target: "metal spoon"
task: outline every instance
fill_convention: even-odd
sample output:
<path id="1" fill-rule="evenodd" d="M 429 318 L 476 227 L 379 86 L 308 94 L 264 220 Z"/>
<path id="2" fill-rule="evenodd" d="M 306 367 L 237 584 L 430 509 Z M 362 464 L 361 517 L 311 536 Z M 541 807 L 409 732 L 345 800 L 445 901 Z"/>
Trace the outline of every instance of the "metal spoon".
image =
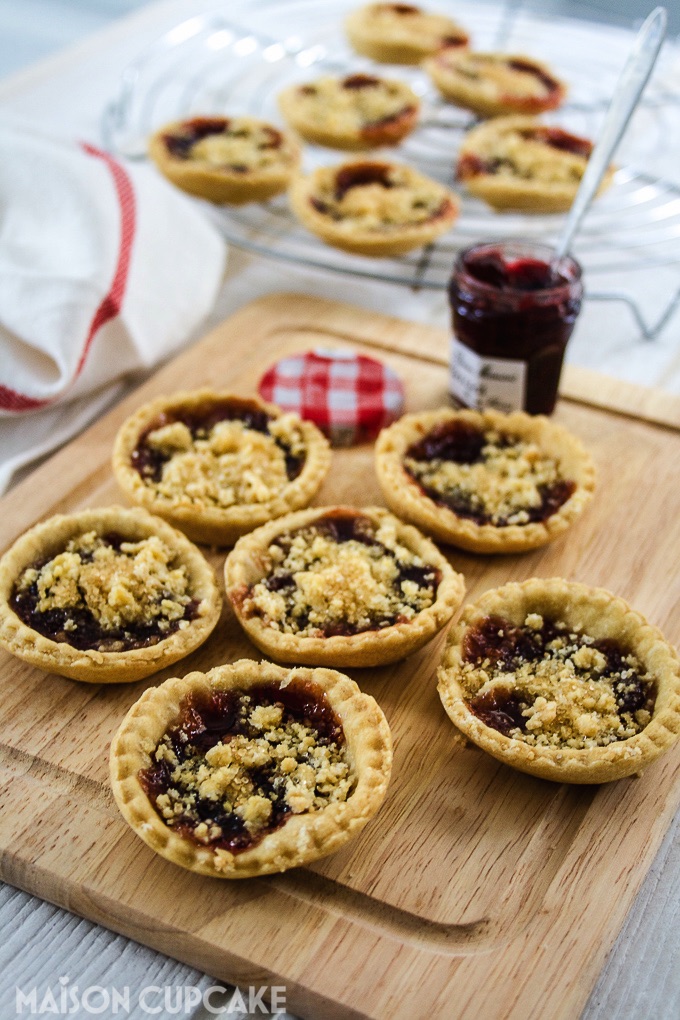
<path id="1" fill-rule="evenodd" d="M 647 18 L 638 33 L 625 66 L 619 78 L 602 126 L 599 139 L 594 147 L 553 256 L 552 264 L 557 267 L 567 253 L 583 217 L 596 193 L 613 155 L 626 129 L 656 62 L 665 36 L 667 20 L 667 13 L 665 7 L 657 7 Z"/>

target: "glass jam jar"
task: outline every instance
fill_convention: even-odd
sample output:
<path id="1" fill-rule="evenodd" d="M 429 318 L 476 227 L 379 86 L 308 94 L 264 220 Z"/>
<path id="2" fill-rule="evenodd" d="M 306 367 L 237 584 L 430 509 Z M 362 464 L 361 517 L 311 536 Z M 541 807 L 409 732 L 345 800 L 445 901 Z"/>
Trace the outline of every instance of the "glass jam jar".
<path id="1" fill-rule="evenodd" d="M 455 263 L 449 290 L 453 329 L 450 368 L 450 394 L 458 405 L 477 409 L 492 408 L 505 412 L 522 409 L 533 414 L 550 414 L 554 409 L 565 348 L 580 310 L 583 292 L 580 265 L 568 255 L 556 267 L 551 264 L 552 248 L 533 242 L 502 241 L 477 244 L 460 252 Z"/>

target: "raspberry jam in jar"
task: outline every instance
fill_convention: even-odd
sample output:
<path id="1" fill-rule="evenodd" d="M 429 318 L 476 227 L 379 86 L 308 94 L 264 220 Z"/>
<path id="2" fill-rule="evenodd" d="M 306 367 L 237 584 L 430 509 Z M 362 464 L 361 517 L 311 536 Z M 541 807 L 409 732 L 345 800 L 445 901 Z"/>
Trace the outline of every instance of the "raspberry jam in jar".
<path id="1" fill-rule="evenodd" d="M 455 263 L 449 291 L 452 312 L 453 332 L 451 355 L 450 394 L 458 405 L 477 409 L 492 408 L 505 412 L 524 410 L 533 414 L 550 414 L 554 409 L 565 348 L 580 310 L 583 291 L 580 265 L 568 255 L 557 265 L 551 265 L 552 248 L 532 242 L 501 241 L 477 244 L 460 252 Z"/>

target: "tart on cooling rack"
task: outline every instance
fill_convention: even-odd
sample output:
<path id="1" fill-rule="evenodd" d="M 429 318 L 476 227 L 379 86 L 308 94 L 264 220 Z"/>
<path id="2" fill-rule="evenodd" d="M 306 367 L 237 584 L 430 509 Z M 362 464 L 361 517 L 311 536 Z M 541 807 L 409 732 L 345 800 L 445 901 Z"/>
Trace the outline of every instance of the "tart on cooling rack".
<path id="1" fill-rule="evenodd" d="M 439 540 L 474 552 L 493 553 L 519 552 L 542 546 L 559 536 L 573 523 L 593 494 L 595 475 L 592 459 L 579 440 L 561 426 L 544 417 L 517 412 L 507 415 L 489 410 L 483 412 L 445 409 L 407 415 L 381 433 L 376 444 L 376 470 L 387 504 L 396 513 Z"/>
<path id="2" fill-rule="evenodd" d="M 365 73 L 356 73 L 342 78 L 326 76 L 308 83 L 287 88 L 279 96 L 280 109 L 289 126 L 307 141 L 342 150 L 362 150 L 398 143 L 413 130 L 417 122 L 420 106 L 420 99 L 407 84 Z"/>
<path id="3" fill-rule="evenodd" d="M 355 10 L 346 18 L 345 27 L 350 43 L 357 52 L 380 62 L 400 64 L 417 64 L 444 46 L 455 48 L 465 47 L 470 39 L 464 29 L 447 16 L 428 12 L 417 6 L 398 3 L 370 3 Z"/>
<path id="4" fill-rule="evenodd" d="M 221 600 L 213 571 L 198 550 L 181 533 L 143 510 L 109 507 L 56 516 L 38 524 L 21 536 L 0 560 L 0 644 L 17 657 L 50 672 L 92 683 L 121 683 L 135 681 L 179 660 L 205 642 L 220 616 Z"/>
<path id="5" fill-rule="evenodd" d="M 153 135 L 149 144 L 149 155 L 161 172 L 176 186 L 191 194 L 215 203 L 239 204 L 266 200 L 286 190 L 300 159 L 299 149 L 293 140 L 270 124 L 251 117 L 202 116 L 167 124 Z"/>
<path id="6" fill-rule="evenodd" d="M 459 205 L 453 194 L 442 185 L 407 166 L 378 160 L 349 162 L 338 166 L 320 167 L 309 175 L 296 178 L 289 192 L 292 210 L 302 224 L 328 244 L 349 252 L 376 257 L 399 255 L 432 242 L 450 229 L 458 215 Z"/>
<path id="7" fill-rule="evenodd" d="M 283 662 L 345 666 L 373 666 L 395 661 L 424 646 L 450 619 L 464 597 L 464 582 L 431 541 L 381 508 L 324 507 L 302 511 L 268 524 L 240 540 L 226 560 L 225 575 L 227 594 L 243 629 L 262 651 Z"/>
<path id="8" fill-rule="evenodd" d="M 195 541 L 225 546 L 267 521 L 309 504 L 330 467 L 330 444 L 314 424 L 256 398 L 246 398 L 206 389 L 161 397 L 139 409 L 120 429 L 114 445 L 113 469 L 120 486 L 133 501 L 173 523 Z"/>
<path id="9" fill-rule="evenodd" d="M 554 109 L 561 105 L 566 95 L 566 87 L 546 65 L 526 56 L 462 51 L 448 46 L 426 62 L 425 67 L 436 87 L 445 98 L 456 105 L 469 109 L 482 117 L 495 117 L 500 115 L 517 113 L 532 114 Z"/>
<path id="10" fill-rule="evenodd" d="M 113 794 L 126 821 L 153 850 L 175 863 L 200 874 L 226 878 L 243 878 L 281 871 L 308 863 L 338 849 L 362 829 L 382 804 L 390 777 L 392 754 L 390 729 L 378 704 L 346 676 L 328 669 L 285 669 L 270 663 L 241 660 L 204 673 L 194 672 L 150 689 L 131 707 L 111 745 L 110 765 Z"/>
<path id="11" fill-rule="evenodd" d="M 575 783 L 600 783 L 640 772 L 672 744 L 680 731 L 680 661 L 659 630 L 609 591 L 559 579 L 533 579 L 487 592 L 465 610 L 459 623 L 451 630 L 439 674 L 439 691 L 445 710 L 457 727 L 473 742 L 504 763 L 547 780 Z"/>
<path id="12" fill-rule="evenodd" d="M 561 212 L 570 208 L 580 184 L 593 148 L 591 140 L 572 134 L 558 127 L 545 125 L 531 117 L 518 115 L 494 118 L 473 128 L 466 134 L 459 152 L 457 178 L 469 192 L 497 209 L 515 209 L 530 212 Z M 610 166 L 600 187 L 600 193 L 611 184 L 614 171 Z"/>

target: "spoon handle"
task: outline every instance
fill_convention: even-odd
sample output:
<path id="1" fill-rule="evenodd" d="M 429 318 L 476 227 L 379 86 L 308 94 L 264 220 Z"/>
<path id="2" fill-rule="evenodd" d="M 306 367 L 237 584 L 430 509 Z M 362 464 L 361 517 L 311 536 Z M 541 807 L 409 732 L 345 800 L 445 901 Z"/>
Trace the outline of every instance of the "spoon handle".
<path id="1" fill-rule="evenodd" d="M 657 7 L 647 18 L 639 31 L 630 54 L 618 81 L 602 126 L 599 139 L 594 147 L 563 230 L 556 247 L 553 260 L 556 264 L 566 255 L 583 216 L 595 195 L 615 151 L 625 131 L 653 69 L 664 39 L 668 14 L 664 7 Z"/>

